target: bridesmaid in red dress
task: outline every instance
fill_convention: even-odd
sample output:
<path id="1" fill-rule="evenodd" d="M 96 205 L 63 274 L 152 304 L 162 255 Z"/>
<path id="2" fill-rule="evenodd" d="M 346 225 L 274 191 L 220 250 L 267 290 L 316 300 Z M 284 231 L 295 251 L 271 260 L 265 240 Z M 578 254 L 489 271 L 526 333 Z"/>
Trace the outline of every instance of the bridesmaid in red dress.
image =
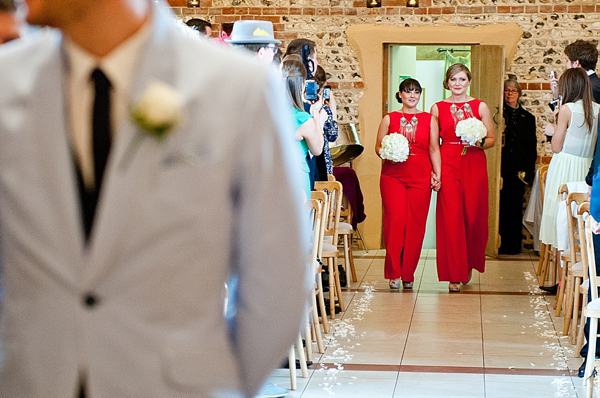
<path id="1" fill-rule="evenodd" d="M 390 133 L 399 133 L 405 135 L 409 142 L 410 153 L 406 161 L 397 163 L 387 160 L 383 161 L 380 184 L 384 213 L 384 241 L 386 249 L 385 270 L 385 278 L 389 279 L 390 289 L 399 289 L 401 280 L 404 289 L 413 289 L 414 273 L 419 259 L 423 241 L 432 188 L 438 190 L 440 186 L 441 163 L 439 149 L 439 140 L 437 123 L 430 113 L 419 111 L 416 107 L 419 102 L 422 88 L 416 79 L 406 79 L 401 84 L 395 98 L 404 105 L 400 111 L 390 113 L 384 117 L 379 126 L 375 149 L 379 156 L 383 137 Z"/>
<path id="2" fill-rule="evenodd" d="M 471 83 L 471 74 L 468 68 L 461 64 L 454 64 L 448 68 L 443 86 L 453 93 L 445 100 L 432 105 L 431 113 L 438 119 L 441 141 L 440 149 L 443 167 L 441 178 L 442 185 L 437 198 L 436 230 L 437 266 L 439 281 L 449 281 L 449 292 L 460 292 L 461 284 L 469 283 L 473 269 L 484 273 L 485 261 L 485 250 L 488 233 L 488 186 L 486 158 L 483 150 L 494 146 L 495 142 L 492 118 L 488 106 L 480 100 L 467 95 L 467 90 Z M 487 135 L 473 146 L 463 142 L 455 133 L 455 128 L 458 121 L 472 117 L 482 120 L 487 130 Z"/>

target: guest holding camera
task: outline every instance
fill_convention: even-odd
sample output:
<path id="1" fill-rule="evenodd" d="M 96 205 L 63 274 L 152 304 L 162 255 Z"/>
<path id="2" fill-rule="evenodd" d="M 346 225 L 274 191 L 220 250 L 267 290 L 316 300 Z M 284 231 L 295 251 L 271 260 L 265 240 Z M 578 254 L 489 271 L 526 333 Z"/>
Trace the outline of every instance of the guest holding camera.
<path id="1" fill-rule="evenodd" d="M 307 156 L 309 150 L 315 155 L 319 155 L 323 152 L 324 138 L 321 127 L 320 114 L 323 100 L 319 100 L 310 106 L 310 113 L 304 111 L 304 96 L 307 72 L 300 56 L 294 55 L 288 55 L 283 59 L 282 66 L 282 71 L 285 81 L 286 90 L 292 109 L 294 124 L 296 131 L 296 138 L 299 142 L 303 154 L 302 159 Z M 306 175 L 306 179 L 303 183 L 307 198 L 310 198 L 311 186 L 309 178 L 310 169 L 306 163 L 302 161 L 302 168 Z"/>
<path id="2" fill-rule="evenodd" d="M 325 70 L 319 65 L 315 74 L 315 80 L 320 88 L 319 94 L 323 102 L 323 106 L 321 112 L 321 120 L 324 137 L 324 144 L 322 156 L 317 157 L 317 164 L 321 178 L 324 174 L 333 175 L 333 163 L 328 143 L 337 141 L 338 133 L 338 129 L 336 103 L 335 99 L 331 91 L 331 87 L 326 85 L 327 79 Z"/>
<path id="3" fill-rule="evenodd" d="M 591 163 L 597 138 L 598 118 L 600 106 L 593 102 L 591 83 L 585 71 L 581 68 L 572 68 L 566 70 L 558 81 L 558 95 L 562 98 L 563 104 L 554 110 L 555 116 L 554 135 L 551 143 L 552 149 L 555 154 L 552 158 L 548 169 L 542 214 L 540 230 L 540 239 L 545 245 L 557 246 L 556 223 L 557 209 L 559 200 L 558 193 L 559 186 L 564 183 L 584 180 Z"/>
<path id="4" fill-rule="evenodd" d="M 520 85 L 516 80 L 509 79 L 504 82 L 504 100 L 503 115 L 505 123 L 504 140 L 501 162 L 501 176 L 503 180 L 502 188 L 500 192 L 500 218 L 499 233 L 501 237 L 501 245 L 499 249 L 500 254 L 517 254 L 521 252 L 522 234 L 522 217 L 525 186 L 533 181 L 535 173 L 535 163 L 537 155 L 536 121 L 534 116 L 523 108 L 519 102 L 522 93 Z"/>

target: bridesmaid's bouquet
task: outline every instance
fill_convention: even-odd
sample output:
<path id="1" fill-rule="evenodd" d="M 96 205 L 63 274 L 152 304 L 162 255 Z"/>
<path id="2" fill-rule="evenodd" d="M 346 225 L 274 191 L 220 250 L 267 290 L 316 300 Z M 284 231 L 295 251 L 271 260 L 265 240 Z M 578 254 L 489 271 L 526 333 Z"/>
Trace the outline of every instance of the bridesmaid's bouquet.
<path id="1" fill-rule="evenodd" d="M 382 139 L 381 146 L 379 153 L 382 159 L 387 160 L 394 162 L 403 162 L 407 160 L 410 151 L 408 139 L 404 135 L 397 133 L 392 133 L 387 135 Z"/>
<path id="2" fill-rule="evenodd" d="M 467 142 L 472 146 L 483 139 L 487 134 L 487 130 L 485 126 L 482 121 L 476 118 L 468 118 L 458 122 L 455 129 L 456 136 Z"/>

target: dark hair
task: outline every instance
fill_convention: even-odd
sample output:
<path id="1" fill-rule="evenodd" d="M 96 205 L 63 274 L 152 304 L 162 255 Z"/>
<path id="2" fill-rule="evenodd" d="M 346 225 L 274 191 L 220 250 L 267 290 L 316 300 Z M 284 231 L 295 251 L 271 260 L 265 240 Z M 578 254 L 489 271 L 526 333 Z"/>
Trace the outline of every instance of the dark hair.
<path id="1" fill-rule="evenodd" d="M 446 72 L 445 79 L 443 83 L 444 88 L 448 90 L 450 89 L 448 83 L 449 80 L 455 75 L 461 72 L 465 72 L 469 81 L 471 81 L 472 78 L 471 73 L 468 67 L 463 64 L 457 63 L 455 63 L 448 68 Z"/>
<path id="2" fill-rule="evenodd" d="M 233 46 L 238 47 L 242 47 L 247 49 L 255 53 L 259 51 L 262 48 L 268 47 L 271 44 L 267 43 L 231 43 Z"/>
<path id="3" fill-rule="evenodd" d="M 598 51 L 597 46 L 598 42 L 595 40 L 588 41 L 582 40 L 577 40 L 569 45 L 564 49 L 565 54 L 569 59 L 572 62 L 578 61 L 582 68 L 586 70 L 595 70 L 598 59 Z"/>
<path id="4" fill-rule="evenodd" d="M 583 105 L 585 120 L 589 130 L 592 130 L 594 121 L 592 101 L 593 102 L 591 83 L 586 71 L 582 68 L 573 68 L 565 70 L 558 82 L 558 90 L 560 95 L 562 95 L 562 104 L 573 103 L 579 100 L 583 100 Z"/>
<path id="5" fill-rule="evenodd" d="M 233 28 L 234 23 L 232 22 L 225 22 L 221 24 L 221 30 L 227 34 L 229 36 L 231 35 Z"/>
<path id="6" fill-rule="evenodd" d="M 186 24 L 187 25 L 193 28 L 198 31 L 201 35 L 206 35 L 206 29 L 207 27 L 212 29 L 212 24 L 209 22 L 205 20 L 196 18 L 194 18 L 187 21 Z"/>
<path id="7" fill-rule="evenodd" d="M 0 12 L 12 12 L 16 10 L 16 6 L 15 5 L 14 0 L 0 0 Z"/>
<path id="8" fill-rule="evenodd" d="M 292 54 L 284 57 L 282 64 L 282 72 L 285 79 L 285 87 L 292 105 L 297 109 L 304 112 L 304 103 L 302 95 L 307 74 L 306 69 L 299 55 Z"/>
<path id="9" fill-rule="evenodd" d="M 319 64 L 316 71 L 314 75 L 314 79 L 322 90 L 323 86 L 324 87 L 327 80 L 327 76 L 325 71 Z"/>
<path id="10" fill-rule="evenodd" d="M 307 44 L 309 48 L 309 55 L 312 55 L 316 53 L 316 43 L 309 39 L 305 39 L 301 38 L 299 39 L 295 39 L 291 41 L 286 49 L 285 55 L 295 54 L 301 56 L 302 54 L 302 48 Z"/>
<path id="11" fill-rule="evenodd" d="M 397 101 L 400 103 L 402 103 L 400 92 L 407 92 L 415 91 L 420 94 L 422 92 L 422 88 L 419 82 L 415 79 L 411 78 L 407 78 L 400 83 L 398 92 L 397 92 L 395 96 Z"/>

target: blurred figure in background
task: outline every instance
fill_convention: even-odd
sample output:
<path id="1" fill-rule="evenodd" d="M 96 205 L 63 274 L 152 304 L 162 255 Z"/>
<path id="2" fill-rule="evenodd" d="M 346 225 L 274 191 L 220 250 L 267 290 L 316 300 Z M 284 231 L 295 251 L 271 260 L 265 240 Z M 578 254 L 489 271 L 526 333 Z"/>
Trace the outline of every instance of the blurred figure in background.
<path id="1" fill-rule="evenodd" d="M 186 26 L 187 25 L 193 28 L 197 31 L 198 31 L 201 36 L 211 37 L 212 33 L 212 24 L 209 22 L 203 19 L 196 18 L 192 18 L 186 22 Z"/>
<path id="2" fill-rule="evenodd" d="M 272 64 L 274 57 L 279 51 L 278 46 L 282 42 L 275 39 L 274 36 L 273 24 L 268 21 L 252 20 L 241 20 L 234 23 L 230 38 L 224 40 L 235 47 L 242 47 L 252 52 L 256 58 L 265 63 Z"/>
<path id="3" fill-rule="evenodd" d="M 509 79 L 504 82 L 504 101 L 503 114 L 505 125 L 501 164 L 501 175 L 503 182 L 500 194 L 500 218 L 499 233 L 501 237 L 501 245 L 499 249 L 499 254 L 517 254 L 521 252 L 522 232 L 523 228 L 522 221 L 525 184 L 531 184 L 535 175 L 535 163 L 537 155 L 536 121 L 534 116 L 523 108 L 519 102 L 522 93 L 520 85 L 516 80 Z"/>

